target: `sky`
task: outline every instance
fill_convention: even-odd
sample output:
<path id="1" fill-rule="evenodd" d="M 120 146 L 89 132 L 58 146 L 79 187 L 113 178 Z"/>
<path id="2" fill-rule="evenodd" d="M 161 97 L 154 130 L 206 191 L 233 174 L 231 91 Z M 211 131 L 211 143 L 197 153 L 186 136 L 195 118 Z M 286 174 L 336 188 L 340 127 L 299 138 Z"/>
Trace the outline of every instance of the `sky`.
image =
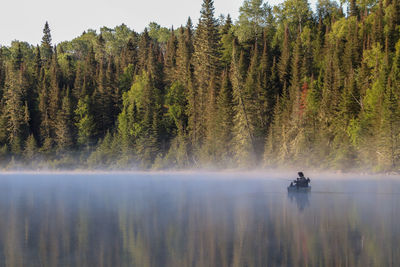
<path id="1" fill-rule="evenodd" d="M 81 35 L 84 30 L 91 29 L 99 30 L 103 25 L 112 28 L 123 23 L 140 33 L 151 21 L 166 27 L 185 25 L 189 15 L 196 25 L 200 14 L 202 0 L 80 0 L 3 0 L 2 7 L 0 11 L 0 45 L 10 46 L 12 40 L 26 41 L 35 45 L 40 43 L 44 24 L 47 20 L 50 26 L 53 42 L 55 44 L 66 40 L 70 40 Z M 229 13 L 235 21 L 238 16 L 243 0 L 214 0 L 215 11 L 216 15 Z M 283 0 L 273 0 L 267 2 L 271 5 L 276 5 Z"/>

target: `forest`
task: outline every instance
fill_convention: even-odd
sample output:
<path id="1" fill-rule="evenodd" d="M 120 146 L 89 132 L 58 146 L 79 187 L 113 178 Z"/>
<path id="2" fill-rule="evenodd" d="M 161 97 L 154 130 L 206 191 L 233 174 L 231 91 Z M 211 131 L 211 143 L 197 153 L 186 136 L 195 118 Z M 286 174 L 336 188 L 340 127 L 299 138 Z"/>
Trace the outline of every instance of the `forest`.
<path id="1" fill-rule="evenodd" d="M 318 0 L 314 11 L 306 0 L 287 0 L 276 6 L 271 6 L 261 0 L 244 0 L 235 21 L 228 15 L 215 15 L 213 0 L 204 0 L 197 23 L 190 19 L 178 28 L 165 28 L 152 21 L 141 34 L 123 24 L 113 28 L 102 27 L 99 32 L 89 29 L 73 40 L 53 45 L 49 23 L 45 23 L 41 45 L 36 46 L 20 41 L 13 41 L 10 46 L 0 46 L 0 160 L 2 168 L 44 168 L 133 169 L 242 168 L 296 166 L 343 171 L 362 170 L 381 172 L 400 172 L 400 0 L 353 0 L 338 3 L 331 0 Z"/>

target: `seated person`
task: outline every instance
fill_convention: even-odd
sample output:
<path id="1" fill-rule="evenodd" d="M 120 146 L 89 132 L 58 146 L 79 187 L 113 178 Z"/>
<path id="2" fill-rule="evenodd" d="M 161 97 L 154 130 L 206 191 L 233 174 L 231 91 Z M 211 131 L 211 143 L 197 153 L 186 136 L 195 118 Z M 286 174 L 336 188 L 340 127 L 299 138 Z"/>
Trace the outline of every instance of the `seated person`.
<path id="1" fill-rule="evenodd" d="M 303 173 L 304 172 L 298 172 L 299 178 L 297 178 L 294 182 L 297 187 L 308 187 L 309 183 L 310 183 L 310 179 L 308 178 L 306 179 Z"/>

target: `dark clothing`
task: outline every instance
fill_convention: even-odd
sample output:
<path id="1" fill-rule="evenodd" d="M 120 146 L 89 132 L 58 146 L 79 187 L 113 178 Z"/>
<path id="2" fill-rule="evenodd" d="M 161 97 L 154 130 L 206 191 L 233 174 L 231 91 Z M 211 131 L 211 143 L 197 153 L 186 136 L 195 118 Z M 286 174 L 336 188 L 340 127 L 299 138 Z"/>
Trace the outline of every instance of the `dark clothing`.
<path id="1" fill-rule="evenodd" d="M 310 182 L 310 180 L 308 177 L 307 179 L 303 176 L 304 177 L 297 178 L 294 182 L 295 186 L 300 187 L 308 187 Z"/>

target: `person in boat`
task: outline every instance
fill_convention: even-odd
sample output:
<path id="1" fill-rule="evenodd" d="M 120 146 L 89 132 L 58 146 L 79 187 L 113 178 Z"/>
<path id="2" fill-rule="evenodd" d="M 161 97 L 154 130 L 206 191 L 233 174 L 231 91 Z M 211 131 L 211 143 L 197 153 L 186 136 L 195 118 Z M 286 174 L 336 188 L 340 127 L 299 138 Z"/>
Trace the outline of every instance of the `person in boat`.
<path id="1" fill-rule="evenodd" d="M 306 178 L 303 173 L 304 172 L 298 172 L 299 177 L 294 181 L 295 186 L 300 187 L 308 187 L 310 182 L 310 179 L 308 177 Z"/>

